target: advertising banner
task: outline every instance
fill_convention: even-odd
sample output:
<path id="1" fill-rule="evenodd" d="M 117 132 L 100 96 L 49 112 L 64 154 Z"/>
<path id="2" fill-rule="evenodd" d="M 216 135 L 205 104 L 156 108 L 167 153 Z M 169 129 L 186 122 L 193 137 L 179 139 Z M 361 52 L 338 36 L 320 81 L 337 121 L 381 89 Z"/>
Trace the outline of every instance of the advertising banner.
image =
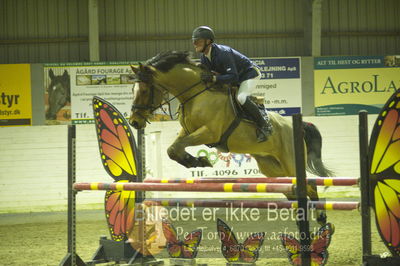
<path id="1" fill-rule="evenodd" d="M 32 116 L 31 95 L 31 89 L 30 64 L 5 64 L 0 66 L 0 126 L 14 126 L 31 125 Z"/>
<path id="2" fill-rule="evenodd" d="M 315 58 L 314 65 L 315 112 L 317 116 L 330 115 L 352 115 L 356 114 L 361 110 L 366 110 L 370 113 L 378 113 L 387 99 L 400 87 L 400 57 L 396 56 L 348 56 L 346 57 L 321 57 Z"/>
<path id="3" fill-rule="evenodd" d="M 133 96 L 132 91 L 135 77 L 131 69 L 130 65 L 136 65 L 138 62 L 92 62 L 90 63 L 47 64 L 44 69 L 46 94 L 46 119 L 48 124 L 61 124 L 65 123 L 82 124 L 93 123 L 92 98 L 96 96 L 100 97 L 111 103 L 127 118 L 130 114 Z M 162 111 L 158 110 L 152 120 L 167 120 L 168 118 L 161 115 Z"/>
<path id="4" fill-rule="evenodd" d="M 71 76 L 75 78 L 71 81 L 71 87 L 72 123 L 74 124 L 91 123 L 93 116 L 92 105 L 91 105 L 93 96 L 98 96 L 113 104 L 125 117 L 129 117 L 132 101 L 132 91 L 134 80 L 134 76 L 129 64 L 127 65 L 116 65 L 90 66 L 75 68 L 71 68 Z"/>
<path id="5" fill-rule="evenodd" d="M 129 117 L 132 101 L 132 91 L 134 80 L 134 76 L 130 66 L 138 62 L 86 62 L 82 63 L 70 63 L 44 64 L 44 75 L 46 124 L 80 124 L 93 123 L 93 118 L 91 102 L 93 96 L 98 96 L 112 103 L 125 117 Z M 301 111 L 301 91 L 300 58 L 262 58 L 254 59 L 256 63 L 260 67 L 262 79 L 254 82 L 255 96 L 260 96 L 264 98 L 264 103 L 267 109 L 287 116 Z M 151 120 L 156 121 L 170 120 L 168 106 L 164 105 L 162 109 L 157 110 Z"/>
<path id="6" fill-rule="evenodd" d="M 191 177 L 189 178 L 210 177 L 260 177 L 264 175 L 259 171 L 256 160 L 248 154 L 240 154 L 228 152 L 229 153 L 222 153 L 213 148 L 207 148 L 203 146 L 193 147 L 187 148 L 188 152 L 189 152 L 196 157 L 200 156 L 204 156 L 208 158 L 211 163 L 213 167 L 197 168 L 188 168 L 190 169 L 182 168 L 181 174 L 180 178 L 184 178 Z"/>
<path id="7" fill-rule="evenodd" d="M 301 62 L 299 57 L 292 58 L 258 58 L 253 60 L 259 67 L 261 71 L 261 80 L 254 81 L 255 91 L 254 95 L 263 97 L 265 106 L 268 110 L 277 112 L 282 115 L 289 116 L 295 113 L 300 113 L 302 104 L 301 81 L 300 66 Z"/>

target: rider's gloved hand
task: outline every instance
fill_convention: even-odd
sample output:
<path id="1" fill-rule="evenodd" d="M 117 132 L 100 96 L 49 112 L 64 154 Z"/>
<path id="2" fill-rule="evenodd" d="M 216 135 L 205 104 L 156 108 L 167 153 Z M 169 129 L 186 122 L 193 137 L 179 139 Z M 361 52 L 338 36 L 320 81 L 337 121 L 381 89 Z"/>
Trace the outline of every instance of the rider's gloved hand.
<path id="1" fill-rule="evenodd" d="M 215 82 L 216 81 L 216 77 L 213 73 L 209 72 L 202 72 L 200 75 L 200 79 L 205 83 Z"/>

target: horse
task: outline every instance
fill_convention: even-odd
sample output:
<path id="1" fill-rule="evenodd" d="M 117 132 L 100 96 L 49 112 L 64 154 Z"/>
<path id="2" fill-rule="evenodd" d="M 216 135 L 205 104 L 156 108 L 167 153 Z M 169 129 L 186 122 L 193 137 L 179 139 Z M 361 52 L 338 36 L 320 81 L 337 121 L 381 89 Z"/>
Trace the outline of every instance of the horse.
<path id="1" fill-rule="evenodd" d="M 227 90 L 222 88 L 216 88 L 215 84 L 206 84 L 200 80 L 201 71 L 208 71 L 190 59 L 190 52 L 169 51 L 160 54 L 150 59 L 142 65 L 131 67 L 137 78 L 133 88 L 133 103 L 129 123 L 136 129 L 144 128 L 148 119 L 155 110 L 165 103 L 169 93 L 179 100 L 179 121 L 182 127 L 178 136 L 167 150 L 169 158 L 186 167 L 213 167 L 206 157 L 194 157 L 185 151 L 185 147 L 212 144 L 219 150 L 225 152 L 224 147 L 235 153 L 250 154 L 256 161 L 260 172 L 267 177 L 295 177 L 295 169 L 292 124 L 285 118 L 274 112 L 268 112 L 269 121 L 272 127 L 272 132 L 265 142 L 258 143 L 256 136 L 256 125 L 252 121 L 241 119 L 234 130 L 226 138 L 226 131 L 232 124 L 236 115 Z M 304 122 L 304 144 L 307 151 L 306 169 L 315 175 L 327 177 L 334 175 L 323 163 L 321 158 L 322 136 L 314 124 Z M 308 197 L 312 200 L 319 200 L 316 184 L 308 184 L 307 189 Z M 321 225 L 325 224 L 327 218 L 325 212 L 321 211 L 317 216 L 317 220 Z M 290 200 L 297 199 L 293 191 L 284 195 Z M 221 143 L 221 139 L 226 139 L 226 143 Z"/>
<path id="2" fill-rule="evenodd" d="M 70 76 L 66 69 L 62 75 L 55 75 L 52 69 L 49 70 L 49 75 L 51 82 L 47 89 L 48 95 L 48 100 L 49 106 L 46 112 L 46 120 L 55 120 L 60 109 L 64 107 L 70 100 Z"/>

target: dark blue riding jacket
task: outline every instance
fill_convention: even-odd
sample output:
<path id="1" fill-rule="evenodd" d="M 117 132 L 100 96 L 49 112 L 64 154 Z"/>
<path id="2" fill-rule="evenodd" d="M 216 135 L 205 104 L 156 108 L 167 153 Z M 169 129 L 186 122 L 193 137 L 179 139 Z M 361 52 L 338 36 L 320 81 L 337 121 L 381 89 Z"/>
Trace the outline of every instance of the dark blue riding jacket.
<path id="1" fill-rule="evenodd" d="M 244 81 L 258 76 L 258 72 L 254 69 L 258 67 L 250 60 L 250 59 L 239 52 L 228 46 L 212 43 L 211 58 L 211 63 L 204 53 L 201 56 L 201 63 L 207 67 L 210 71 L 214 71 L 218 73 L 217 78 L 217 82 L 229 84 L 239 84 Z"/>

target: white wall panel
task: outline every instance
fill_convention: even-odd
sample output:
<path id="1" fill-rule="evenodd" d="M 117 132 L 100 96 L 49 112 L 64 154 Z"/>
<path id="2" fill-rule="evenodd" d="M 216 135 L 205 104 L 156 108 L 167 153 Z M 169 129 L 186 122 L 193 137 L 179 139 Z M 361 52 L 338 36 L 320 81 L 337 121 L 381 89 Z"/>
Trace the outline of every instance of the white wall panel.
<path id="1" fill-rule="evenodd" d="M 37 211 L 64 210 L 67 205 L 67 126 L 36 126 L 34 127 L 20 127 L 0 128 L 0 184 L 0 212 L 24 212 Z M 323 158 L 326 165 L 334 170 L 338 176 L 359 176 L 358 131 L 358 116 L 339 116 L 337 117 L 305 117 L 304 120 L 316 123 L 323 136 Z M 181 166 L 168 158 L 166 150 L 175 138 L 180 127 L 177 122 L 152 123 L 146 130 L 147 154 L 147 160 L 150 176 L 156 173 L 157 158 L 162 158 L 162 177 L 176 178 Z M 101 165 L 95 133 L 94 125 L 79 125 L 77 129 L 77 182 L 111 182 L 112 178 L 106 173 Z M 104 192 L 94 192 L 89 191 L 78 193 L 78 208 L 102 208 Z M 155 132 L 160 132 L 160 144 L 161 156 L 157 156 L 157 146 L 152 140 Z M 370 132 L 377 115 L 370 115 L 369 120 L 369 126 Z M 352 196 L 359 194 L 357 188 L 345 188 L 344 191 L 350 191 Z M 198 193 L 191 193 L 189 197 L 205 195 Z M 227 194 L 220 194 L 219 197 L 227 197 Z M 159 193 L 159 196 L 168 195 Z M 212 197 L 218 197 L 214 193 Z"/>

